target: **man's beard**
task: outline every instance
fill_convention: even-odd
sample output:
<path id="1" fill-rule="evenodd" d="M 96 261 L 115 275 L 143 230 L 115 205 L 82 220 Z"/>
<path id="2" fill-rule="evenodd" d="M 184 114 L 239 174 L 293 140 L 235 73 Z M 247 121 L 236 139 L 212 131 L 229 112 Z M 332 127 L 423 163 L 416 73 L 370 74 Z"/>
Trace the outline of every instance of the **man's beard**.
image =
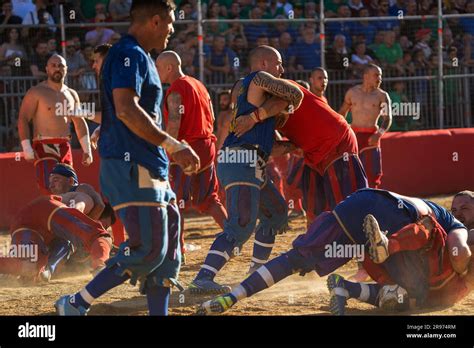
<path id="1" fill-rule="evenodd" d="M 50 78 L 53 82 L 58 83 L 62 81 L 63 77 L 61 74 L 58 74 L 56 73 L 52 75 L 51 74 Z"/>
<path id="2" fill-rule="evenodd" d="M 221 104 L 219 107 L 220 107 L 220 111 L 228 111 L 230 107 L 229 105 L 225 105 L 224 108 Z"/>

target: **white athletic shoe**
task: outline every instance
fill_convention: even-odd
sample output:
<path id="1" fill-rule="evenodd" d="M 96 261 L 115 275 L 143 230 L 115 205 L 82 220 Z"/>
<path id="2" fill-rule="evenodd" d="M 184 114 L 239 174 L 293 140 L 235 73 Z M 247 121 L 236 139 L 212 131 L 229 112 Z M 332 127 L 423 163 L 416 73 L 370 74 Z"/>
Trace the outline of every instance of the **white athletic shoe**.
<path id="1" fill-rule="evenodd" d="M 388 245 L 388 239 L 385 234 L 387 234 L 381 231 L 378 223 L 376 219 L 373 215 L 369 214 L 364 218 L 363 227 L 366 235 L 369 240 L 369 256 L 372 261 L 377 264 L 383 263 L 389 256 Z"/>

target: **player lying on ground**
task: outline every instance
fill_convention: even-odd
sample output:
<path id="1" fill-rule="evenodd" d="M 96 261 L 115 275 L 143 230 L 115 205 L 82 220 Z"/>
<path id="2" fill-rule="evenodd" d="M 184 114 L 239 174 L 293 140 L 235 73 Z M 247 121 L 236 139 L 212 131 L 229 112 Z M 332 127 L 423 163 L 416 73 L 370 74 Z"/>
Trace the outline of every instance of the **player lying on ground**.
<path id="1" fill-rule="evenodd" d="M 190 293 L 224 293 L 230 290 L 228 286 L 223 286 L 213 281 L 216 275 L 232 257 L 237 255 L 243 245 L 255 230 L 255 241 L 252 261 L 259 265 L 267 260 L 270 255 L 276 234 L 285 232 L 288 227 L 287 205 L 285 201 L 272 182 L 265 175 L 265 166 L 272 151 L 276 118 L 271 117 L 285 110 L 290 105 L 296 110 L 300 105 L 303 95 L 297 87 L 280 78 L 283 71 L 280 53 L 274 48 L 267 46 L 260 46 L 251 51 L 249 58 L 251 73 L 236 83 L 232 91 L 232 101 L 234 105 L 234 116 L 229 133 L 217 159 L 217 172 L 220 183 L 225 187 L 228 218 L 224 224 L 224 230 L 212 244 L 203 265 L 190 286 Z M 238 133 L 234 128 L 234 123 L 243 115 L 255 112 L 268 98 L 282 101 L 276 107 L 265 115 L 261 115 L 259 123 L 244 135 Z M 237 154 L 245 154 L 238 160 Z"/>
<path id="2" fill-rule="evenodd" d="M 389 191 L 370 189 L 362 189 L 349 196 L 335 207 L 333 211 L 323 213 L 317 217 L 305 234 L 299 236 L 294 240 L 292 249 L 268 262 L 251 275 L 229 293 L 203 303 L 197 310 L 197 314 L 204 314 L 221 313 L 229 309 L 239 301 L 271 286 L 281 280 L 295 273 L 305 274 L 315 270 L 319 276 L 328 275 L 352 259 L 353 254 L 346 257 L 328 257 L 327 251 L 333 244 L 344 247 L 356 244 L 363 248 L 368 244 L 369 240 L 363 230 L 363 225 L 366 215 L 371 214 L 375 216 L 383 230 L 392 231 L 398 231 L 407 225 L 417 222 L 420 218 L 431 215 L 435 218 L 439 227 L 447 233 L 446 243 L 448 250 L 457 250 L 448 254 L 454 271 L 461 274 L 465 272 L 470 260 L 471 252 L 467 244 L 467 229 L 452 214 L 442 207 L 432 202 L 417 198 L 402 196 Z M 400 263 L 405 262 L 405 254 L 396 252 L 384 266 L 391 274 L 396 274 Z M 395 278 L 396 283 L 405 285 L 405 281 Z"/>
<path id="3" fill-rule="evenodd" d="M 449 258 L 449 251 L 445 244 L 447 235 L 437 223 L 429 217 L 425 217 L 416 223 L 408 225 L 388 237 L 381 231 L 375 218 L 371 215 L 367 215 L 364 227 L 370 241 L 369 248 L 369 260 L 364 260 L 364 266 L 377 284 L 369 284 L 348 281 L 338 274 L 331 274 L 328 278 L 328 289 L 331 293 L 330 304 L 330 311 L 336 315 L 344 315 L 347 299 L 352 298 L 389 310 L 402 310 L 420 308 L 427 308 L 442 305 L 452 305 L 467 295 L 474 287 L 474 258 L 471 258 L 470 264 L 465 272 L 461 274 L 455 272 Z M 397 253 L 405 260 L 398 268 L 384 266 L 387 261 Z M 470 251 L 474 251 L 474 246 L 470 245 Z M 396 283 L 393 279 L 399 279 Z"/>
<path id="4" fill-rule="evenodd" d="M 369 250 L 370 259 L 364 262 L 377 284 L 368 284 L 347 281 L 339 275 L 333 274 L 328 277 L 328 288 L 331 293 L 330 308 L 334 315 L 344 315 L 347 299 L 354 298 L 367 303 L 385 308 L 402 310 L 414 305 L 418 307 L 430 307 L 438 305 L 451 305 L 468 294 L 474 288 L 474 257 L 471 262 L 467 275 L 455 273 L 449 260 L 449 249 L 444 247 L 447 237 L 429 217 L 425 217 L 414 224 L 407 225 L 387 238 L 380 230 L 377 220 L 373 216 L 369 215 L 365 218 L 364 227 L 371 243 Z M 451 208 L 453 215 L 458 218 L 469 230 L 467 243 L 472 253 L 474 249 L 474 193 L 470 191 L 462 191 L 455 195 Z M 417 257 L 405 257 L 405 263 L 401 264 L 397 274 L 393 278 L 404 279 L 407 289 L 394 283 L 390 274 L 386 272 L 394 268 L 383 268 L 388 257 L 396 253 L 406 253 L 412 252 Z M 429 247 L 429 243 L 438 243 L 438 247 Z M 430 265 L 427 268 L 419 265 Z"/>
<path id="5" fill-rule="evenodd" d="M 69 165 L 60 163 L 54 167 L 49 177 L 49 189 L 52 194 L 60 195 L 65 203 L 72 208 L 77 204 L 74 192 L 81 192 L 91 198 L 87 208 L 87 216 L 94 220 L 99 220 L 106 206 L 100 194 L 96 192 L 91 185 L 83 183 L 79 183 L 77 174 L 73 168 Z M 69 241 L 63 240 L 59 240 L 50 246 L 48 262 L 42 275 L 44 280 L 49 280 L 62 260 L 67 259 L 73 255 Z M 86 258 L 81 261 L 87 260 L 88 254 L 86 252 Z M 81 253 L 75 253 L 75 258 Z M 109 204 L 108 209 L 111 209 Z"/>
<path id="6" fill-rule="evenodd" d="M 98 222 L 91 219 L 86 215 L 92 208 L 92 198 L 80 192 L 68 193 L 65 201 L 74 201 L 74 208 L 68 206 L 62 202 L 62 196 L 46 195 L 36 198 L 23 208 L 14 218 L 10 228 L 11 238 L 11 245 L 18 250 L 22 247 L 29 246 L 36 249 L 37 253 L 33 259 L 28 256 L 18 255 L 0 259 L 0 273 L 18 275 L 36 280 L 40 277 L 49 279 L 48 275 L 43 275 L 52 249 L 66 253 L 80 249 L 87 251 L 91 256 L 91 266 L 93 270 L 103 268 L 106 261 L 109 257 L 111 242 L 110 234 L 105 230 L 115 219 L 113 211 L 109 205 L 105 208 Z M 52 248 L 59 245 L 63 248 Z"/>

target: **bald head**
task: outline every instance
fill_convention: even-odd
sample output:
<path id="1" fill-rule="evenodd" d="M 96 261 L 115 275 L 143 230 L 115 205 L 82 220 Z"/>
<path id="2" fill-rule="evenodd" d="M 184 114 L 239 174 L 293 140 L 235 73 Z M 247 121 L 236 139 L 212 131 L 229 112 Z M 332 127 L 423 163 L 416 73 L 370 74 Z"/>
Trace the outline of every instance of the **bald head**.
<path id="1" fill-rule="evenodd" d="M 171 83 L 178 78 L 184 75 L 181 69 L 181 58 L 176 52 L 169 50 L 170 51 L 165 51 L 160 54 L 156 60 L 156 66 L 162 83 Z"/>
<path id="2" fill-rule="evenodd" d="M 250 52 L 249 57 L 249 62 L 251 71 L 257 71 L 262 70 L 267 72 L 271 74 L 276 77 L 280 77 L 284 71 L 282 65 L 282 61 L 280 53 L 274 48 L 266 45 L 262 45 L 255 48 Z"/>
<path id="3" fill-rule="evenodd" d="M 64 79 L 67 73 L 67 66 L 66 61 L 61 55 L 57 54 L 53 54 L 47 61 L 46 70 L 47 75 L 49 80 L 55 83 L 64 83 Z"/>

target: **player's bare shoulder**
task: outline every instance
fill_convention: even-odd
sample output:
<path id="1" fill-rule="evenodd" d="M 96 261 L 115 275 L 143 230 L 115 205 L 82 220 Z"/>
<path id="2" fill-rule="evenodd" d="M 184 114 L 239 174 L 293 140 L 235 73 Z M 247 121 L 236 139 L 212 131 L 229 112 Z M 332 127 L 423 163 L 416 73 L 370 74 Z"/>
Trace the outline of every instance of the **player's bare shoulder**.
<path id="1" fill-rule="evenodd" d="M 377 96 L 380 101 L 381 102 L 385 102 L 390 101 L 390 98 L 388 92 L 387 92 L 379 87 L 379 88 L 376 89 Z"/>

